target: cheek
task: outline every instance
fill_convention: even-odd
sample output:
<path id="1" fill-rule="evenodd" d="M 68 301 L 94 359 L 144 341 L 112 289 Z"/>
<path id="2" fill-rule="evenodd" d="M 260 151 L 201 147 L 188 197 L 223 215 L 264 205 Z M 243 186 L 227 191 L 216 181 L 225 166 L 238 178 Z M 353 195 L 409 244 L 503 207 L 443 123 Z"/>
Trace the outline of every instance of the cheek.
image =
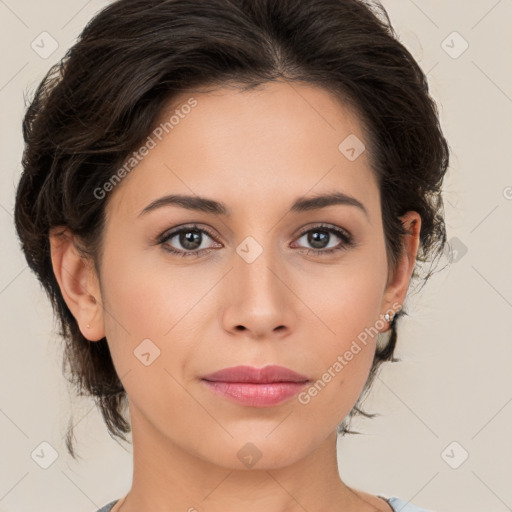
<path id="1" fill-rule="evenodd" d="M 190 364 L 194 348 L 184 332 L 189 317 L 193 317 L 191 309 L 205 291 L 197 289 L 179 270 L 161 267 L 148 263 L 147 253 L 125 251 L 117 254 L 111 250 L 109 254 L 105 253 L 103 269 L 103 282 L 104 316 L 106 335 L 116 371 L 122 380 L 131 401 L 139 407 L 162 411 L 164 418 L 169 404 L 186 402 L 187 395 L 171 376 L 175 376 L 180 380 L 182 368 Z"/>
<path id="2" fill-rule="evenodd" d="M 306 305 L 310 305 L 311 309 L 318 320 L 318 328 L 322 328 L 322 338 L 328 338 L 331 344 L 338 349 L 343 349 L 345 345 L 365 332 L 375 333 L 376 322 L 379 318 L 381 305 L 386 277 L 385 272 L 379 266 L 364 261 L 366 257 L 362 254 L 354 259 L 354 264 L 348 262 L 333 268 L 323 269 L 321 273 L 317 272 L 313 275 L 309 275 L 297 282 L 300 286 L 298 294 Z M 371 345 L 372 337 L 368 336 L 367 342 Z"/>
<path id="3" fill-rule="evenodd" d="M 367 379 L 373 361 L 378 334 L 384 325 L 380 319 L 382 295 L 386 278 L 384 266 L 362 255 L 354 265 L 341 266 L 313 279 L 304 280 L 299 293 L 305 304 L 310 305 L 315 314 L 305 327 L 306 331 L 312 332 L 314 324 L 315 336 L 315 357 L 317 361 L 317 367 L 325 369 L 321 377 L 320 387 L 326 383 L 330 390 L 325 393 L 325 399 L 339 405 L 347 406 L 358 397 Z"/>
<path id="4" fill-rule="evenodd" d="M 132 337 L 143 338 L 162 338 L 174 325 L 182 317 L 194 306 L 205 292 L 205 286 L 198 282 L 192 271 L 184 271 L 161 263 L 155 264 L 144 251 L 132 251 L 107 259 L 104 269 L 105 306 L 108 312 L 106 322 L 115 335 L 119 330 L 120 324 Z"/>
<path id="5" fill-rule="evenodd" d="M 199 332 L 205 321 L 205 304 L 211 303 L 206 296 L 218 280 L 217 275 L 203 273 L 171 264 L 164 258 L 155 258 L 146 251 L 125 251 L 117 253 L 111 250 L 104 258 L 103 298 L 106 311 L 104 315 L 106 335 L 116 370 L 121 378 L 130 372 L 130 381 L 144 379 L 146 389 L 160 389 L 163 380 L 169 379 L 165 369 L 174 374 L 182 376 L 193 363 L 198 341 L 204 338 Z M 127 380 L 126 389 L 131 394 L 130 384 Z M 136 394 L 140 392 L 137 387 L 132 391 Z"/>

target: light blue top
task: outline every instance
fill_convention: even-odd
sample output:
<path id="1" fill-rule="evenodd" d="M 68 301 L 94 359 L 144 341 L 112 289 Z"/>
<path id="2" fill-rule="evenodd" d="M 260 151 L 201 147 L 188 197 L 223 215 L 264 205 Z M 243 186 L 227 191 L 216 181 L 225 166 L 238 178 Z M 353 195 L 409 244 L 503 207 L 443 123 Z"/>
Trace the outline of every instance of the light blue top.
<path id="1" fill-rule="evenodd" d="M 425 509 L 416 506 L 399 498 L 395 497 L 392 497 L 387 500 L 395 512 L 430 512 Z"/>
<path id="2" fill-rule="evenodd" d="M 391 497 L 389 498 L 385 498 L 395 512 L 430 512 L 425 509 L 418 507 L 397 497 Z M 113 507 L 117 502 L 119 500 L 115 500 L 101 508 L 96 512 L 110 512 Z"/>

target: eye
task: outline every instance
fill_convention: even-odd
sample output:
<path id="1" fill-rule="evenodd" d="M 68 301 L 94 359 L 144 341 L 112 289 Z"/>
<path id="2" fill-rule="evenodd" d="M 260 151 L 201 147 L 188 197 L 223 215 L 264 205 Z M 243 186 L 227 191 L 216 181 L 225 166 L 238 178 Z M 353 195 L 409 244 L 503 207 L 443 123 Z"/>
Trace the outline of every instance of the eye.
<path id="1" fill-rule="evenodd" d="M 306 254 L 313 253 L 316 255 L 329 255 L 341 250 L 345 250 L 354 246 L 355 244 L 351 235 L 347 231 L 331 226 L 322 224 L 309 229 L 307 231 L 303 231 L 299 239 L 304 238 L 306 239 L 306 243 L 310 244 L 315 248 L 307 250 Z M 332 233 L 337 238 L 341 240 L 341 242 L 329 248 L 329 243 L 332 239 Z"/>
<path id="2" fill-rule="evenodd" d="M 179 256 L 186 257 L 194 256 L 198 257 L 203 253 L 208 253 L 213 249 L 211 245 L 204 246 L 205 236 L 209 238 L 215 239 L 212 233 L 206 228 L 201 228 L 195 225 L 184 226 L 164 233 L 158 238 L 157 243 L 163 246 L 164 250 L 168 252 Z M 338 251 L 347 249 L 356 245 L 351 235 L 343 229 L 323 224 L 314 227 L 302 232 L 298 240 L 305 238 L 307 243 L 311 244 L 315 248 L 306 250 L 306 254 L 313 253 L 316 255 L 329 255 Z M 335 246 L 329 247 L 333 233 L 340 241 Z M 217 247 L 222 247 L 222 244 L 215 242 Z"/>
<path id="3" fill-rule="evenodd" d="M 200 253 L 206 252 L 210 252 L 211 248 L 207 247 L 202 247 L 204 240 L 204 235 L 213 239 L 213 235 L 206 229 L 197 227 L 197 225 L 185 226 L 163 234 L 158 241 L 166 251 L 183 257 L 194 256 L 199 256 Z M 177 248 L 171 244 L 172 239 L 176 239 L 174 243 L 182 246 Z"/>

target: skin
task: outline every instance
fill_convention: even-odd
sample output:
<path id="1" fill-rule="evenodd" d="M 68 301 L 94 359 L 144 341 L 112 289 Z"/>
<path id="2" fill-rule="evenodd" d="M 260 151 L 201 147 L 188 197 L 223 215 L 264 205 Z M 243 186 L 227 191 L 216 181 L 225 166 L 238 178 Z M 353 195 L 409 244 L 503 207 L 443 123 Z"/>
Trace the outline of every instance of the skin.
<path id="1" fill-rule="evenodd" d="M 325 90 L 306 84 L 275 82 L 250 93 L 224 87 L 211 92 L 193 92 L 198 105 L 158 143 L 109 195 L 100 277 L 89 262 L 79 257 L 71 233 L 51 234 L 52 262 L 61 291 L 84 336 L 93 343 L 106 335 L 115 367 L 128 394 L 133 441 L 134 471 L 131 491 L 113 511 L 170 510 L 221 512 L 375 511 L 393 510 L 383 499 L 346 485 L 337 471 L 336 427 L 353 407 L 367 379 L 375 350 L 376 336 L 369 336 L 365 346 L 306 406 L 295 397 L 273 407 L 259 408 L 237 404 L 207 390 L 200 377 L 217 370 L 240 364 L 261 367 L 271 363 L 286 366 L 317 381 L 365 328 L 378 325 L 380 333 L 390 329 L 382 315 L 404 301 L 418 251 L 421 217 L 414 211 L 401 217 L 408 232 L 398 266 L 388 275 L 379 191 L 365 151 L 352 162 L 337 147 L 350 133 L 365 141 L 358 119 Z M 182 257 L 168 253 L 154 239 L 178 225 L 193 223 L 210 229 L 216 238 L 203 234 L 200 248 L 213 248 L 198 257 Z M 231 218 L 167 205 L 138 216 L 149 203 L 170 193 L 199 195 L 223 202 L 232 210 Z M 357 244 L 329 255 L 305 254 L 316 247 L 301 232 L 324 223 L 349 231 Z M 336 205 L 301 213 L 287 212 L 296 197 L 339 190 L 360 200 L 369 214 L 351 205 Z M 144 338 L 156 344 L 161 354 L 147 367 L 133 354 Z M 238 255 L 235 249 L 250 235 L 264 250 L 251 264 Z M 255 465 L 247 468 L 236 454 L 250 441 L 262 454 Z M 166 243 L 183 252 L 190 250 L 177 235 Z M 344 244 L 333 232 L 323 247 Z M 192 96 L 183 94 L 174 100 L 173 109 Z"/>

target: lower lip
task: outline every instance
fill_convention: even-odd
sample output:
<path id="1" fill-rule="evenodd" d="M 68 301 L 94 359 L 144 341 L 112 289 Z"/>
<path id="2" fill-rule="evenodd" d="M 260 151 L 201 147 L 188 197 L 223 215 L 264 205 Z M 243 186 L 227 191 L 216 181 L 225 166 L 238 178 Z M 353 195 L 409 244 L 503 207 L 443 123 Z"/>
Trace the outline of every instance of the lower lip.
<path id="1" fill-rule="evenodd" d="M 298 394 L 309 382 L 277 382 L 264 384 L 208 381 L 203 379 L 203 381 L 208 388 L 214 392 L 236 402 L 246 405 L 256 407 L 266 407 L 278 404 Z"/>

